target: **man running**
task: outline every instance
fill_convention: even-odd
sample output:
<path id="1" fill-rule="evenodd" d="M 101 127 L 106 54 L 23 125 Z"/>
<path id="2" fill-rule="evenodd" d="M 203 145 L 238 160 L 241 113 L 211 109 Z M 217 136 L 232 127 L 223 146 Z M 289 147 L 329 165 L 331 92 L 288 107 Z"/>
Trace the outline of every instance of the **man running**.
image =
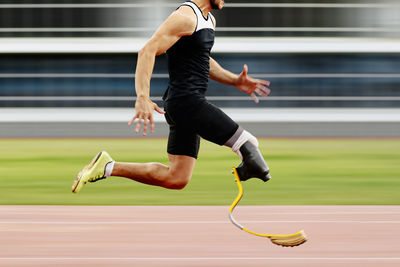
<path id="1" fill-rule="evenodd" d="M 208 77 L 219 82 L 237 87 L 241 91 L 250 95 L 257 104 L 258 100 L 256 94 L 263 97 L 269 96 L 270 91 L 267 87 L 270 83 L 266 81 L 252 78 L 247 75 L 248 66 L 244 65 L 241 75 L 236 75 L 222 68 L 215 60 L 210 57 L 210 52 L 214 42 L 215 19 L 209 12 L 213 9 L 221 10 L 224 5 L 224 0 L 195 0 L 184 3 L 168 17 L 142 49 L 138 53 L 135 84 L 137 99 L 135 105 L 135 114 L 128 124 L 132 125 L 136 122 L 135 131 L 139 133 L 143 124 L 143 135 L 147 135 L 148 127 L 152 133 L 154 129 L 153 111 L 164 114 L 170 128 L 167 150 L 170 164 L 168 166 L 158 163 L 129 163 L 115 162 L 105 150 L 97 154 L 90 164 L 79 173 L 72 187 L 72 192 L 78 193 L 86 182 L 93 182 L 111 176 L 125 177 L 146 184 L 172 189 L 181 189 L 185 187 L 191 178 L 199 150 L 200 137 L 217 144 L 230 147 L 243 160 L 237 168 L 239 178 L 243 181 L 255 177 L 267 182 L 270 178 L 269 169 L 258 149 L 258 142 L 256 138 L 242 128 L 218 108 L 207 101 L 205 95 L 208 85 Z M 161 110 L 155 103 L 150 100 L 150 81 L 156 56 L 166 52 L 168 57 L 169 79 L 169 85 L 163 97 L 165 111 Z"/>

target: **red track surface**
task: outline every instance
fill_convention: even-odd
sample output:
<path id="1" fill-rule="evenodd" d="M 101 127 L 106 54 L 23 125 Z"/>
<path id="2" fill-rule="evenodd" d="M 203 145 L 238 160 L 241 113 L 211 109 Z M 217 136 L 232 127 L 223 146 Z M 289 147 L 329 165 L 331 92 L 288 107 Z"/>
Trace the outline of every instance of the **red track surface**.
<path id="1" fill-rule="evenodd" d="M 400 206 L 238 206 L 235 211 L 235 218 L 247 228 L 261 233 L 276 234 L 292 234 L 303 228 L 309 237 L 309 241 L 299 247 L 285 248 L 274 245 L 267 239 L 253 236 L 240 230 L 231 224 L 228 218 L 228 207 L 200 207 L 180 206 L 176 207 L 130 206 L 0 206 L 0 266 L 246 266 L 400 266 Z"/>

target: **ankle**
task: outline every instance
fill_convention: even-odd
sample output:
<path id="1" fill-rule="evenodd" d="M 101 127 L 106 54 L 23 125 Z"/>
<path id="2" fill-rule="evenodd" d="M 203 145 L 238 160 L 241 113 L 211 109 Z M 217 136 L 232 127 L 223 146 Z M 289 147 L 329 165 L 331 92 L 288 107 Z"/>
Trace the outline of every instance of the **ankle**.
<path id="1" fill-rule="evenodd" d="M 108 163 L 107 164 L 105 168 L 105 175 L 103 176 L 107 177 L 112 176 L 113 168 L 114 170 L 115 161 L 112 161 Z"/>

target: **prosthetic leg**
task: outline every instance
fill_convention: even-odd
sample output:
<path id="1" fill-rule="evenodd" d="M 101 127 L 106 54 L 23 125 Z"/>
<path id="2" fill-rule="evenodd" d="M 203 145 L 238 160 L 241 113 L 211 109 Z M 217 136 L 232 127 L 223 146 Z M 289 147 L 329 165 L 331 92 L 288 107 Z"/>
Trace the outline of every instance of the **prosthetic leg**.
<path id="1" fill-rule="evenodd" d="M 241 181 L 245 181 L 251 178 L 258 178 L 266 182 L 271 178 L 269 172 L 269 168 L 263 158 L 258 148 L 251 142 L 247 140 L 240 148 L 240 152 L 242 156 L 243 160 L 240 165 L 236 168 L 238 175 Z"/>
<path id="2" fill-rule="evenodd" d="M 302 230 L 294 234 L 286 235 L 260 234 L 252 231 L 245 228 L 235 220 L 232 213 L 234 209 L 243 196 L 243 190 L 236 167 L 233 170 L 238 187 L 239 191 L 238 195 L 232 204 L 229 210 L 229 217 L 231 221 L 235 226 L 244 231 L 251 234 L 261 237 L 265 237 L 269 238 L 272 243 L 285 247 L 289 247 L 298 246 L 306 242 L 307 238 L 305 232 Z"/>
<path id="3" fill-rule="evenodd" d="M 256 233 L 245 228 L 234 219 L 232 212 L 243 196 L 243 189 L 240 181 L 245 181 L 251 178 L 258 178 L 265 182 L 272 178 L 269 173 L 269 168 L 255 143 L 258 144 L 254 138 L 252 141 L 246 141 L 240 148 L 240 154 L 243 160 L 239 166 L 233 170 L 239 191 L 238 195 L 232 204 L 229 210 L 229 217 L 232 223 L 240 229 L 246 232 L 257 236 L 269 238 L 272 243 L 285 247 L 291 247 L 300 245 L 307 241 L 307 238 L 304 231 L 302 230 L 294 234 L 286 235 L 280 235 L 262 234 Z"/>

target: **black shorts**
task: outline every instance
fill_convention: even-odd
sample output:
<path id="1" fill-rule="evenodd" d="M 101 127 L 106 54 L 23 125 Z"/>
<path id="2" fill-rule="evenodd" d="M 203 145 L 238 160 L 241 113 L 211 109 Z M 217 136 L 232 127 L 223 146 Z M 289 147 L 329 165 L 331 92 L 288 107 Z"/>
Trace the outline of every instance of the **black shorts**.
<path id="1" fill-rule="evenodd" d="M 200 137 L 219 145 L 224 145 L 235 133 L 239 126 L 233 120 L 217 107 L 210 103 L 204 98 L 197 96 L 191 96 L 165 101 L 164 108 L 166 112 L 165 116 L 170 128 L 167 153 L 174 155 L 184 155 L 197 158 L 200 142 Z"/>

